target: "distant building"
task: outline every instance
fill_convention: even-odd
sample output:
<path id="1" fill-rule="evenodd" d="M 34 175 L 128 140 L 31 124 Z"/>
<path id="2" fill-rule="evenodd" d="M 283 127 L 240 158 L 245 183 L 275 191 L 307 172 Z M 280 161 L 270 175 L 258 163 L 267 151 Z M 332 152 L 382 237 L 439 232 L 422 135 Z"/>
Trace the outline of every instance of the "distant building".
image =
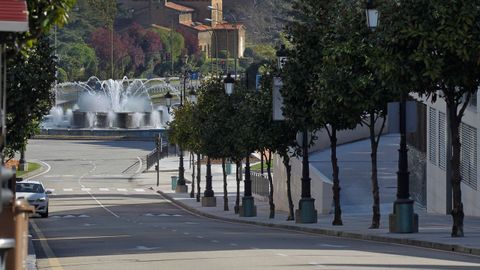
<path id="1" fill-rule="evenodd" d="M 242 57 L 245 49 L 245 28 L 243 24 L 235 22 L 227 22 L 223 20 L 223 0 L 177 0 L 173 1 L 163 0 L 119 0 L 124 9 L 131 10 L 133 20 L 147 27 L 154 25 L 169 29 L 174 29 L 182 34 L 185 38 L 190 53 L 194 53 L 198 51 L 204 52 L 209 58 L 218 58 L 223 50 L 231 58 L 238 57 Z"/>

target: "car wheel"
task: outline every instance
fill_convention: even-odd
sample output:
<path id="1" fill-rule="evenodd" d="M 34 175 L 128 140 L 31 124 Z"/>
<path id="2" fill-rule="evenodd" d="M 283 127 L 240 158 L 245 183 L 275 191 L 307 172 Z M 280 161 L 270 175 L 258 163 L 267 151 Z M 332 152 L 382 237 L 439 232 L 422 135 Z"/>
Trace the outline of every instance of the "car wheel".
<path id="1" fill-rule="evenodd" d="M 42 218 L 47 218 L 49 215 L 48 207 L 46 211 L 47 212 L 40 214 Z"/>

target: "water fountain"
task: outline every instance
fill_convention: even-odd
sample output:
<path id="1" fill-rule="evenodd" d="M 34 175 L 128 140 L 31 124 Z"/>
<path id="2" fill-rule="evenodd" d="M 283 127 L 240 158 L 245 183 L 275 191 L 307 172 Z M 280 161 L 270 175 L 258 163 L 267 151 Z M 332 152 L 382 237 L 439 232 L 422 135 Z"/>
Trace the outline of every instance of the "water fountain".
<path id="1" fill-rule="evenodd" d="M 101 81 L 96 77 L 92 77 L 85 82 L 72 82 L 59 84 L 56 88 L 57 106 L 50 110 L 50 114 L 45 117 L 41 128 L 46 131 L 57 130 L 111 130 L 132 130 L 165 129 L 170 117 L 165 106 L 151 103 L 150 93 L 163 93 L 169 91 L 173 94 L 179 94 L 178 90 L 163 79 L 139 80 L 140 79 L 130 80 L 125 77 L 121 80 L 109 80 Z"/>

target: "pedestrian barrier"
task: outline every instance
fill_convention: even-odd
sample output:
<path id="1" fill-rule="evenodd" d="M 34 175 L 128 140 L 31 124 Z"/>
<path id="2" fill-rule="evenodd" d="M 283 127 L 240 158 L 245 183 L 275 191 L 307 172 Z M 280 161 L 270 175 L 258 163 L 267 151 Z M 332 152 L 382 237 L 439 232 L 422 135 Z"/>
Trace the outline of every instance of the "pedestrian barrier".
<path id="1" fill-rule="evenodd" d="M 157 161 L 158 158 L 159 160 L 169 156 L 171 146 L 170 146 L 166 143 L 164 143 L 161 148 L 160 150 L 156 149 L 155 149 L 146 156 L 146 170 L 147 170 L 156 165 Z"/>
<path id="2" fill-rule="evenodd" d="M 270 188 L 268 178 L 263 175 L 259 173 L 254 172 L 250 172 L 250 176 L 252 183 L 252 193 L 262 197 L 267 198 L 269 195 Z"/>

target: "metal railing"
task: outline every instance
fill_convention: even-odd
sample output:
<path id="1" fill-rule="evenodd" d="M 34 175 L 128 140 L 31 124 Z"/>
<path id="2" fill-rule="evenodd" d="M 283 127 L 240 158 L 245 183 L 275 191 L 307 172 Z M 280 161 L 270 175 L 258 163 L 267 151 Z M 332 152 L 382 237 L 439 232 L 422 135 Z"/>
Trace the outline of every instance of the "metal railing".
<path id="1" fill-rule="evenodd" d="M 169 156 L 169 153 L 172 153 L 170 150 L 170 148 L 175 148 L 175 146 L 171 146 L 166 143 L 164 143 L 158 153 L 158 157 L 157 154 L 157 149 L 155 149 L 146 156 L 146 170 L 147 170 L 156 165 L 157 161 L 157 157 L 160 160 L 165 158 Z M 175 150 L 173 150 L 173 154 L 174 153 L 177 151 Z"/>
<path id="2" fill-rule="evenodd" d="M 259 173 L 254 172 L 250 172 L 250 175 L 252 183 L 252 193 L 262 197 L 268 198 L 270 189 L 269 186 L 269 182 L 266 176 L 263 175 Z"/>

